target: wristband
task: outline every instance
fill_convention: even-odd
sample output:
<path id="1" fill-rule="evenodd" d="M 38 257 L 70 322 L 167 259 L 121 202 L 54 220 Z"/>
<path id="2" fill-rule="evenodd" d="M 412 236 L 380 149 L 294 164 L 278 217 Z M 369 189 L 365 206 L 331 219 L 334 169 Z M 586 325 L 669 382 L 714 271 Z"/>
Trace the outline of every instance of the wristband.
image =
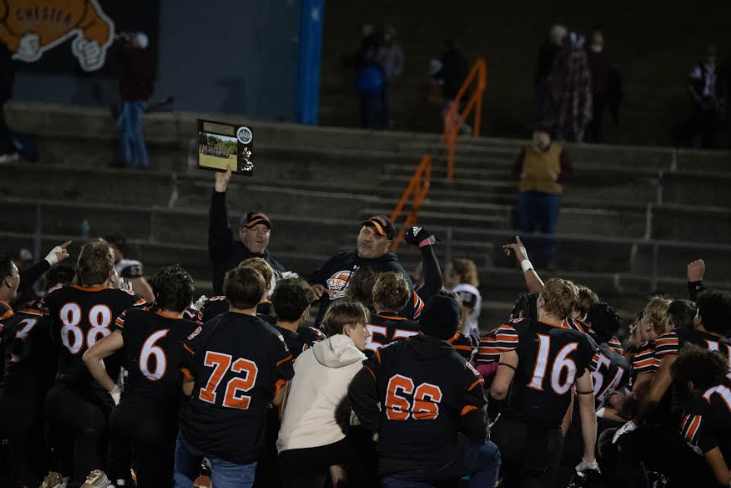
<path id="1" fill-rule="evenodd" d="M 418 245 L 419 248 L 433 245 L 432 238 L 431 236 L 421 241 Z"/>
<path id="2" fill-rule="evenodd" d="M 525 259 L 521 261 L 520 265 L 523 271 L 523 272 L 527 272 L 529 270 L 534 269 L 532 264 L 529 259 Z"/>

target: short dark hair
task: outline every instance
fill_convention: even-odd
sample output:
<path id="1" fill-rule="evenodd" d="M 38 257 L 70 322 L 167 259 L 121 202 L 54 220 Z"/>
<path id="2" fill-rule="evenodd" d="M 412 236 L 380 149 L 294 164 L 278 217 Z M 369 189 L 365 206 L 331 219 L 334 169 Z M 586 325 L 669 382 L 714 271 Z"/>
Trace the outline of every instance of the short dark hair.
<path id="1" fill-rule="evenodd" d="M 127 243 L 126 238 L 120 235 L 117 234 L 113 235 L 105 236 L 104 240 L 121 251 L 124 255 L 127 251 Z"/>
<path id="2" fill-rule="evenodd" d="M 406 306 L 411 296 L 411 290 L 404 276 L 396 272 L 386 272 L 378 276 L 372 289 L 374 310 L 379 311 L 385 310 L 398 312 Z"/>
<path id="3" fill-rule="evenodd" d="M 270 298 L 276 315 L 278 320 L 285 322 L 293 322 L 299 319 L 302 315 L 310 306 L 314 300 L 314 293 L 306 281 L 300 278 L 288 278 L 278 281 Z"/>
<path id="4" fill-rule="evenodd" d="M 516 318 L 521 317 L 527 319 L 537 320 L 537 305 L 538 293 L 522 293 L 518 298 L 515 303 L 511 313 L 511 318 Z"/>
<path id="5" fill-rule="evenodd" d="M 578 289 L 578 297 L 574 309 L 580 313 L 582 317 L 588 314 L 591 306 L 599 302 L 597 294 L 587 287 L 583 285 L 577 285 Z"/>
<path id="6" fill-rule="evenodd" d="M 151 284 L 155 297 L 155 302 L 156 306 L 163 310 L 168 310 L 178 312 L 182 312 L 191 305 L 195 291 L 194 281 L 189 272 L 183 268 L 177 265 L 162 267 L 151 279 Z"/>
<path id="7" fill-rule="evenodd" d="M 74 274 L 75 274 L 74 270 L 71 266 L 60 264 L 55 266 L 48 271 L 45 276 L 46 284 L 45 289 L 47 291 L 60 284 L 63 285 L 69 285 L 73 282 Z"/>
<path id="8" fill-rule="evenodd" d="M 224 293 L 231 306 L 242 309 L 250 309 L 256 307 L 260 302 L 266 290 L 264 279 L 258 271 L 252 268 L 246 267 L 237 267 L 227 272 L 224 277 Z"/>
<path id="9" fill-rule="evenodd" d="M 728 359 L 721 354 L 693 344 L 687 344 L 681 350 L 676 360 L 671 367 L 671 372 L 674 379 L 680 384 L 687 385 L 692 382 L 694 387 L 700 390 L 706 390 L 723 382 L 725 377 L 728 372 Z"/>
<path id="10" fill-rule="evenodd" d="M 687 300 L 674 300 L 668 308 L 668 315 L 670 324 L 675 328 L 692 328 L 694 319 L 697 313 L 697 307 L 694 302 Z"/>
<path id="11" fill-rule="evenodd" d="M 331 305 L 326 313 L 322 323 L 322 329 L 326 336 L 330 337 L 337 334 L 342 334 L 344 326 L 350 324 L 367 324 L 370 318 L 370 313 L 362 303 L 354 301 L 341 300 Z"/>
<path id="12" fill-rule="evenodd" d="M 363 304 L 370 311 L 374 311 L 373 296 L 373 289 L 377 278 L 377 274 L 371 267 L 362 267 L 353 272 L 349 280 L 345 298 L 348 300 L 357 301 Z"/>
<path id="13" fill-rule="evenodd" d="M 108 242 L 102 239 L 98 239 L 85 244 L 82 248 L 77 261 L 76 272 L 76 280 L 78 284 L 85 286 L 96 285 L 101 284 L 107 281 L 114 266 L 114 258 L 113 251 Z"/>
<path id="14" fill-rule="evenodd" d="M 616 309 L 607 303 L 603 302 L 598 302 L 590 306 L 587 316 L 587 320 L 590 325 L 592 330 L 596 333 L 598 341 L 601 343 L 607 342 L 618 332 L 622 325 L 622 321 Z"/>
<path id="15" fill-rule="evenodd" d="M 698 308 L 698 314 L 705 330 L 726 336 L 731 326 L 731 295 L 717 290 L 706 290 L 698 295 L 696 301 Z"/>
<path id="16" fill-rule="evenodd" d="M 12 275 L 13 267 L 15 263 L 11 256 L 7 255 L 0 255 L 0 282 L 6 278 Z"/>

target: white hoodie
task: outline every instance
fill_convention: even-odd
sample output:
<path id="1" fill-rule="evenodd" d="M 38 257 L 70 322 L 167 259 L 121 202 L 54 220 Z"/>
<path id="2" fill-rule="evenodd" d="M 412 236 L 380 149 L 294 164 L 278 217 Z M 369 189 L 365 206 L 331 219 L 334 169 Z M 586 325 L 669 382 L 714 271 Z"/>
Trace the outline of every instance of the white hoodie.
<path id="1" fill-rule="evenodd" d="M 351 380 L 362 367 L 362 362 L 366 357 L 348 336 L 338 334 L 316 344 L 298 357 L 294 365 L 295 374 L 291 383 L 277 442 L 278 451 L 326 446 L 342 440 L 345 436 L 335 420 L 336 408 L 346 395 Z"/>

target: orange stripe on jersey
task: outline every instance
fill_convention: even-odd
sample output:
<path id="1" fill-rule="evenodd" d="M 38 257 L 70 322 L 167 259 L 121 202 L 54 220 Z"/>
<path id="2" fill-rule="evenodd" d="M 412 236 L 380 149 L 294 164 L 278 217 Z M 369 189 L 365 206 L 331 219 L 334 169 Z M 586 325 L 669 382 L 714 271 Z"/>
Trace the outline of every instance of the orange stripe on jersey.
<path id="1" fill-rule="evenodd" d="M 678 338 L 676 337 L 674 338 L 669 338 L 661 339 L 663 338 L 658 339 L 655 343 L 656 348 L 660 346 L 667 345 L 678 345 L 679 343 Z"/>
<path id="2" fill-rule="evenodd" d="M 695 416 L 686 434 L 686 440 L 690 442 L 694 437 L 697 432 L 701 422 L 701 417 L 699 416 Z"/>
<path id="3" fill-rule="evenodd" d="M 279 366 L 284 363 L 293 359 L 292 355 L 291 354 L 276 363 L 277 366 Z"/>
<path id="4" fill-rule="evenodd" d="M 286 380 L 280 379 L 275 383 L 275 387 L 274 398 L 278 395 L 282 388 L 286 386 L 288 382 Z"/>
<path id="5" fill-rule="evenodd" d="M 183 367 L 184 368 L 180 368 L 181 373 L 182 373 L 187 380 L 191 380 L 194 379 L 194 378 L 191 373 L 188 369 Z"/>
<path id="6" fill-rule="evenodd" d="M 453 349 L 457 350 L 468 351 L 472 351 L 472 347 L 471 346 L 463 345 L 456 345 L 452 344 Z"/>
<path id="7" fill-rule="evenodd" d="M 651 359 L 647 359 L 640 361 L 634 362 L 634 366 L 638 368 L 655 365 L 657 364 L 657 361 L 653 358 L 649 358 Z"/>
<path id="8" fill-rule="evenodd" d="M 13 310 L 7 310 L 1 317 L 0 315 L 0 320 L 4 320 L 13 316 L 14 314 Z"/>
<path id="9" fill-rule="evenodd" d="M 484 380 L 483 378 L 479 378 L 473 382 L 467 390 L 468 391 L 470 391 L 475 388 L 478 384 L 483 383 L 484 385 Z"/>
<path id="10" fill-rule="evenodd" d="M 73 288 L 83 291 L 90 292 L 95 292 L 104 290 L 108 288 L 101 286 L 88 287 L 77 285 L 72 285 Z"/>
<path id="11" fill-rule="evenodd" d="M 459 337 L 459 332 L 457 332 L 449 339 L 446 341 L 450 344 L 453 344 L 455 340 L 457 340 Z"/>
<path id="12" fill-rule="evenodd" d="M 501 353 L 500 349 L 493 347 L 482 347 L 478 349 L 478 353 L 481 354 L 497 354 Z"/>
<path id="13" fill-rule="evenodd" d="M 147 303 L 145 299 L 143 298 L 141 298 L 135 302 L 134 306 L 137 306 L 142 305 Z"/>
<path id="14" fill-rule="evenodd" d="M 479 408 L 473 405 L 467 405 L 465 406 L 464 406 L 460 413 L 460 416 L 464 416 L 468 414 L 470 412 L 478 409 Z"/>
<path id="15" fill-rule="evenodd" d="M 408 320 L 404 317 L 403 317 L 392 315 L 388 315 L 381 313 L 383 314 L 379 314 L 376 316 L 384 319 L 397 321 L 401 321 Z"/>
<path id="16" fill-rule="evenodd" d="M 190 353 L 191 355 L 195 356 L 195 352 L 186 344 L 183 344 L 184 349 Z"/>

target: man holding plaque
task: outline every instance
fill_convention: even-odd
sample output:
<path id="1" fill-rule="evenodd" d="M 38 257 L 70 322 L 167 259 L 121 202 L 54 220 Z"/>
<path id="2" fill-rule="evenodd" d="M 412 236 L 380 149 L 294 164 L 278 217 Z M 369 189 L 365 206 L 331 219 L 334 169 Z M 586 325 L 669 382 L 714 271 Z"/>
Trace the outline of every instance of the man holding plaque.
<path id="1" fill-rule="evenodd" d="M 233 232 L 229 225 L 226 201 L 227 187 L 232 175 L 231 169 L 224 172 L 215 172 L 215 184 L 209 214 L 209 238 L 208 242 L 209 254 L 213 267 L 213 290 L 215 295 L 222 295 L 223 289 L 223 277 L 227 271 L 236 267 L 243 260 L 254 257 L 260 257 L 267 261 L 274 270 L 281 273 L 285 271 L 284 267 L 268 253 L 267 249 L 273 224 L 263 212 L 249 212 L 241 218 L 238 233 L 238 238 L 234 239 Z"/>

